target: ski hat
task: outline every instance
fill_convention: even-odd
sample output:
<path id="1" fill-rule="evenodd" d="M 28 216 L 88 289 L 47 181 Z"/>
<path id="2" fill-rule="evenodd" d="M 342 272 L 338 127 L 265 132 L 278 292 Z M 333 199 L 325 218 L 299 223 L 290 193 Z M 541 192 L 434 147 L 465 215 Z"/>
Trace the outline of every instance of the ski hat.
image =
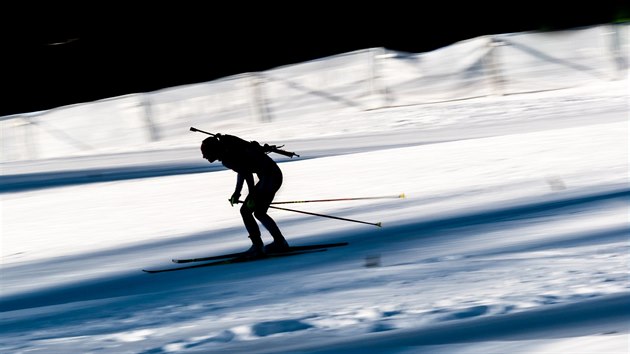
<path id="1" fill-rule="evenodd" d="M 203 158 L 207 160 L 212 163 L 220 157 L 220 153 L 221 145 L 220 140 L 215 137 L 209 137 L 202 141 L 201 148 L 200 147 L 202 154 Z"/>

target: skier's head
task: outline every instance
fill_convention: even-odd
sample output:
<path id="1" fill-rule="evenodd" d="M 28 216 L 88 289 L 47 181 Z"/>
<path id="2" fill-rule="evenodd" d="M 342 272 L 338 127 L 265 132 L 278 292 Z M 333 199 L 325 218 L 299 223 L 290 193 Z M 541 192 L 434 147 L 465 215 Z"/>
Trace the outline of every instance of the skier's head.
<path id="1" fill-rule="evenodd" d="M 212 163 L 216 160 L 221 160 L 221 144 L 219 140 L 215 137 L 209 137 L 202 141 L 201 147 L 202 157 Z"/>

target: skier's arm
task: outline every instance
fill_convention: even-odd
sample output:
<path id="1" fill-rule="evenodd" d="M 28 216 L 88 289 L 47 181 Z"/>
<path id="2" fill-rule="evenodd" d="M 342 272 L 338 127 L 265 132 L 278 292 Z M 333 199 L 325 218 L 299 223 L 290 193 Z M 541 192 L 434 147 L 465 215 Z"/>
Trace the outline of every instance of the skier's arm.
<path id="1" fill-rule="evenodd" d="M 241 173 L 237 173 L 237 178 L 236 185 L 234 193 L 236 195 L 237 193 L 240 197 L 240 195 L 243 185 L 243 183 L 245 178 L 243 174 Z"/>
<path id="2" fill-rule="evenodd" d="M 252 173 L 245 173 L 247 174 L 243 174 L 243 175 L 248 187 L 248 191 L 249 195 L 253 195 L 254 189 L 255 187 L 253 175 Z"/>
<path id="3" fill-rule="evenodd" d="M 232 206 L 240 201 L 239 200 L 241 191 L 243 186 L 244 178 L 243 174 L 239 173 L 237 173 L 237 180 L 235 190 L 231 197 L 230 197 L 229 201 Z"/>
<path id="4" fill-rule="evenodd" d="M 253 176 L 251 173 L 237 173 L 237 180 L 235 190 L 233 194 L 230 199 L 230 203 L 233 205 L 237 203 L 241 195 L 242 188 L 244 182 L 247 182 L 248 190 L 249 194 L 253 196 L 254 186 L 255 188 Z"/>
<path id="5" fill-rule="evenodd" d="M 254 189 L 255 184 L 254 183 L 253 174 L 249 173 L 238 173 L 237 176 L 237 181 L 235 190 L 234 194 L 240 194 L 242 190 L 244 180 L 246 183 L 247 181 L 248 190 L 250 194 Z"/>

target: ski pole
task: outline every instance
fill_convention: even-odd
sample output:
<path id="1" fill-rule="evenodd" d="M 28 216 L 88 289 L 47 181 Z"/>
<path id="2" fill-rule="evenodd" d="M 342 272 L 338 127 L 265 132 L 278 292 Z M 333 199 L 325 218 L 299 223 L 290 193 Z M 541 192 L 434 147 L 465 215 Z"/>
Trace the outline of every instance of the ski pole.
<path id="1" fill-rule="evenodd" d="M 291 201 L 273 202 L 270 204 L 291 204 L 302 203 L 321 202 L 344 201 L 366 200 L 377 199 L 392 199 L 405 198 L 405 193 L 399 195 L 393 196 L 385 196 L 369 197 L 347 198 L 327 199 L 313 200 Z"/>
<path id="2" fill-rule="evenodd" d="M 383 227 L 382 226 L 381 222 L 374 223 L 350 219 L 327 215 L 321 214 L 292 209 L 270 206 L 270 208 L 287 211 L 289 211 L 306 214 L 310 215 L 323 217 L 340 220 L 359 223 L 371 225 L 379 227 Z"/>
<path id="3" fill-rule="evenodd" d="M 378 227 L 382 227 L 382 223 L 380 222 L 374 223 L 357 220 L 344 218 L 333 216 L 315 213 L 298 210 L 279 207 L 274 206 L 270 206 L 270 208 L 287 211 L 289 211 L 306 214 L 316 216 L 324 217 L 329 218 L 346 221 L 359 223 L 376 226 Z M 235 204 L 241 203 L 245 202 L 241 200 L 237 200 Z"/>

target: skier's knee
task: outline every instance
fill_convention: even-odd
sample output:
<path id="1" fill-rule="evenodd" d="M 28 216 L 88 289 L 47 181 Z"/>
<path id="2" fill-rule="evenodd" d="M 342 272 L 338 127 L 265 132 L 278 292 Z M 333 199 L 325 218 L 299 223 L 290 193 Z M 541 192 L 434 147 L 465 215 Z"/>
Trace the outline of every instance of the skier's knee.
<path id="1" fill-rule="evenodd" d="M 254 214 L 255 218 L 261 221 L 268 218 L 269 217 L 266 212 L 260 211 L 255 211 Z"/>
<path id="2" fill-rule="evenodd" d="M 247 216 L 252 214 L 252 210 L 245 205 L 247 204 L 243 204 L 243 205 L 240 209 L 240 214 L 243 216 Z"/>

